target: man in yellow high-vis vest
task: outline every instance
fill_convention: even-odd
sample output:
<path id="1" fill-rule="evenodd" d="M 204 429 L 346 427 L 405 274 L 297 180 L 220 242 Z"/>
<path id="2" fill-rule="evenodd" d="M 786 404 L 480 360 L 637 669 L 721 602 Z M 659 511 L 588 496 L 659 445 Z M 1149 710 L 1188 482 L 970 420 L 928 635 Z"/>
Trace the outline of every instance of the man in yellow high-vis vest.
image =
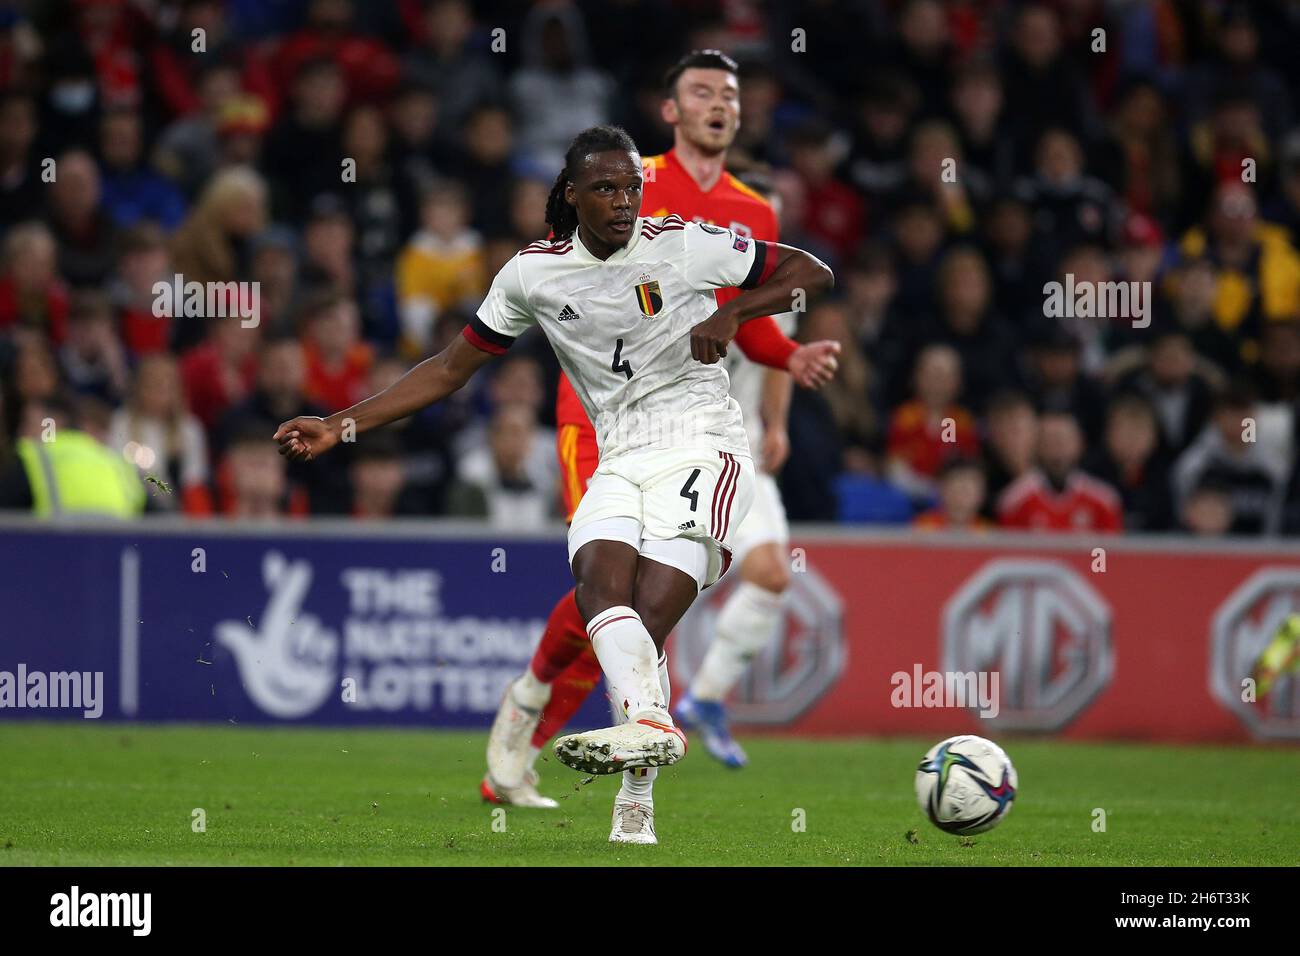
<path id="1" fill-rule="evenodd" d="M 145 510 L 146 496 L 143 484 L 134 466 L 87 433 L 61 426 L 50 441 L 24 437 L 16 442 L 16 460 L 0 480 L 0 507 L 23 508 L 39 516 L 90 515 L 125 518 L 137 516 Z"/>

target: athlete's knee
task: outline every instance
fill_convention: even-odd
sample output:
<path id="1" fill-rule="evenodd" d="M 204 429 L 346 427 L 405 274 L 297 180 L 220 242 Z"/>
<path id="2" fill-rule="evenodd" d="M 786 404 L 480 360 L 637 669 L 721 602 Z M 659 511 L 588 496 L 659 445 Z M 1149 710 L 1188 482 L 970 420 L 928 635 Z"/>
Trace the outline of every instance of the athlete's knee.
<path id="1" fill-rule="evenodd" d="M 575 601 L 584 621 L 590 621 L 594 616 L 611 607 L 632 605 L 636 580 L 636 552 L 624 543 L 606 541 L 593 541 L 581 547 L 574 557 L 572 568 L 575 579 Z"/>
<path id="2" fill-rule="evenodd" d="M 777 544 L 773 543 L 755 548 L 746 558 L 741 569 L 741 575 L 744 580 L 774 594 L 783 594 L 791 584 L 790 572 L 783 558 L 783 552 Z"/>

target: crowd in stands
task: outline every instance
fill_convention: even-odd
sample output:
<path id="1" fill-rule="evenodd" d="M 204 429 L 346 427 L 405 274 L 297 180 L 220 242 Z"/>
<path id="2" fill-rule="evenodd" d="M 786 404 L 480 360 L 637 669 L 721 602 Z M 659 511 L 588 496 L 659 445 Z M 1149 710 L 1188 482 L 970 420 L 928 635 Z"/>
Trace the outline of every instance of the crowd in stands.
<path id="1" fill-rule="evenodd" d="M 1146 3 L 899 0 L 701 2 L 638 0 L 472 3 L 467 0 L 59 0 L 32 9 L 0 8 L 0 476 L 21 467 L 14 447 L 52 418 L 74 424 L 167 485 L 150 487 L 149 509 L 199 516 L 463 516 L 521 529 L 560 519 L 554 433 L 555 356 L 536 329 L 451 399 L 310 464 L 284 462 L 270 438 L 279 422 L 298 414 L 327 414 L 381 389 L 459 334 L 498 269 L 523 245 L 547 235 L 543 205 L 571 136 L 594 123 L 620 123 L 650 156 L 673 144 L 659 113 L 664 69 L 690 48 L 722 48 L 740 60 L 742 124 L 728 167 L 777 206 L 783 241 L 820 255 L 838 274 L 835 293 L 799 316 L 799 338 L 841 342 L 840 375 L 821 393 L 796 391 L 781 485 L 791 519 L 956 528 L 1259 535 L 1300 533 L 1300 55 L 1300 9 L 1286 1 L 1156 0 Z M 244 283 L 227 304 L 243 306 L 255 282 L 258 322 L 158 307 L 157 283 Z M 1050 282 L 1068 289 L 1132 289 L 1126 313 L 1102 317 L 1048 307 Z M 0 478 L 0 505 L 22 507 L 20 482 Z"/>

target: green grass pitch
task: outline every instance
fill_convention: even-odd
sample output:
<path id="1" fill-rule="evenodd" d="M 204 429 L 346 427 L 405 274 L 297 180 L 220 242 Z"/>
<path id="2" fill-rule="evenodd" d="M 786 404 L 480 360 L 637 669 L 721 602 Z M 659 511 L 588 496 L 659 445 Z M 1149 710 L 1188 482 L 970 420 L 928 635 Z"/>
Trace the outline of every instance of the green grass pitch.
<path id="1" fill-rule="evenodd" d="M 542 790 L 560 799 L 558 811 L 506 810 L 503 822 L 477 796 L 485 736 L 478 732 L 69 724 L 10 723 L 0 726 L 0 865 L 613 865 L 644 863 L 691 865 L 1295 865 L 1300 844 L 1300 753 L 1293 749 L 1096 745 L 1000 738 L 1019 770 L 1021 792 L 1009 817 L 996 830 L 964 841 L 934 829 L 918 812 L 912 792 L 913 771 L 931 740 L 815 740 L 748 737 L 752 767 L 726 771 L 697 747 L 681 765 L 661 772 L 656 788 L 658 847 L 619 847 L 606 843 L 616 778 L 586 779 L 551 760 L 542 764 Z M 193 832 L 193 810 L 206 814 L 206 832 Z M 1094 832 L 1094 808 L 1106 811 L 1105 832 Z"/>

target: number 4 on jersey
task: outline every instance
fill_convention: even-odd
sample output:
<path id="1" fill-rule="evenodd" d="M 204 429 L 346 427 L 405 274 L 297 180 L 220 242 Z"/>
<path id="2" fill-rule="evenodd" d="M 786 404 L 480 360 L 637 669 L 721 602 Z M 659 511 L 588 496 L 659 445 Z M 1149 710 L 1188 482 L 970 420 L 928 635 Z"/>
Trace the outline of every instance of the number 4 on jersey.
<path id="1" fill-rule="evenodd" d="M 624 339 L 620 338 L 616 340 L 616 346 L 613 358 L 612 369 L 615 372 L 622 372 L 630 380 L 633 376 L 633 370 L 627 360 L 621 358 L 621 354 L 624 343 Z"/>

